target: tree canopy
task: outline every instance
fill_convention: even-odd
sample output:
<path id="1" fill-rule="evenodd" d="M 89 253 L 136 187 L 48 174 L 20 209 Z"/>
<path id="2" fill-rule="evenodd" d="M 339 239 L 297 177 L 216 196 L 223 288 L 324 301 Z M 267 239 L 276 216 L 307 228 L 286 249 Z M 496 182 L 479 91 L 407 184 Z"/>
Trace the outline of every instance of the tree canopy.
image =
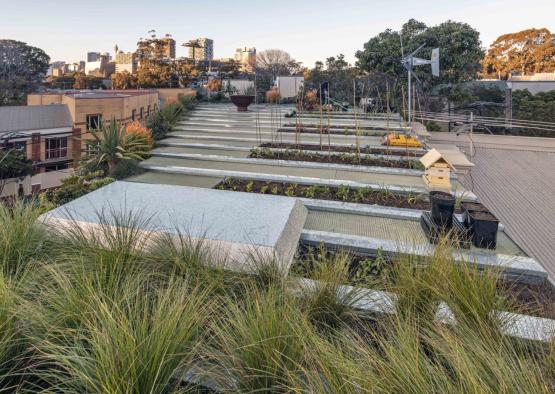
<path id="1" fill-rule="evenodd" d="M 533 28 L 513 33 L 505 34 L 497 38 L 490 47 L 482 62 L 484 76 L 506 79 L 514 72 L 520 73 L 522 75 L 555 71 L 555 35 L 545 28 L 537 29 Z"/>
<path id="2" fill-rule="evenodd" d="M 24 102 L 26 94 L 35 90 L 42 80 L 48 69 L 50 58 L 43 50 L 29 45 L 23 42 L 6 39 L 0 40 L 0 105 L 20 104 Z"/>
<path id="3" fill-rule="evenodd" d="M 419 88 L 429 92 L 433 87 L 441 85 L 449 86 L 474 79 L 477 74 L 483 54 L 479 37 L 479 32 L 467 24 L 449 20 L 436 26 L 429 27 L 422 22 L 412 19 L 403 25 L 400 31 L 388 29 L 374 37 L 364 44 L 364 49 L 356 52 L 357 66 L 364 72 L 370 74 L 385 74 L 393 78 L 399 94 L 399 83 L 404 83 L 407 74 L 401 63 L 402 57 L 416 50 L 419 46 L 424 45 L 423 49 L 415 56 L 423 58 L 430 58 L 432 48 L 440 48 L 440 78 L 432 77 L 429 67 L 415 67 L 415 73 L 424 84 Z M 449 89 L 443 93 L 449 95 Z"/>
<path id="4" fill-rule="evenodd" d="M 305 71 L 305 80 L 308 88 L 318 88 L 322 82 L 329 82 L 329 89 L 330 95 L 334 100 L 342 102 L 345 101 L 351 102 L 353 95 L 353 81 L 357 74 L 357 69 L 351 66 L 345 59 L 342 53 L 337 56 L 328 57 L 325 62 L 317 61 L 314 68 Z"/>
<path id="5" fill-rule="evenodd" d="M 23 178 L 34 173 L 32 161 L 26 158 L 26 152 L 15 149 L 0 149 L 0 194 L 1 194 L 8 180 L 15 178 Z"/>
<path id="6" fill-rule="evenodd" d="M 111 75 L 112 85 L 113 89 L 132 89 L 137 87 L 137 78 L 133 75 L 127 71 L 115 73 Z"/>

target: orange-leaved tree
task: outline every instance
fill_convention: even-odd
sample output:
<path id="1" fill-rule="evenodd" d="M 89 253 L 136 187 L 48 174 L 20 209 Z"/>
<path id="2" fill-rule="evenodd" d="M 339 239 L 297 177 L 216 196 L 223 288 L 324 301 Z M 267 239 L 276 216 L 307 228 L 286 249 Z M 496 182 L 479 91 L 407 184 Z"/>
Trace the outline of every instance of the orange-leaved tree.
<path id="1" fill-rule="evenodd" d="M 482 74 L 485 77 L 499 77 L 502 79 L 507 79 L 513 71 L 523 75 L 538 73 L 555 72 L 555 35 L 546 28 L 537 29 L 533 28 L 517 32 L 503 35 L 497 38 L 490 47 L 482 62 L 483 69 Z"/>

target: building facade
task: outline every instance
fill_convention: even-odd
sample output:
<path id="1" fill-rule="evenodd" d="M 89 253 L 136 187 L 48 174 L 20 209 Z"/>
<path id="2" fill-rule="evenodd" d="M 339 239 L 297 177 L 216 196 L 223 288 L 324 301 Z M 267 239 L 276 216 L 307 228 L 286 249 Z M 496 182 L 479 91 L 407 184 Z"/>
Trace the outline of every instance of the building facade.
<path id="1" fill-rule="evenodd" d="M 18 149 L 25 152 L 28 159 L 32 160 L 38 172 L 47 172 L 70 167 L 74 157 L 74 151 L 73 138 L 76 132 L 73 126 L 73 122 L 68 107 L 61 105 L 15 106 L 0 107 L 0 139 L 2 147 L 6 149 Z"/>
<path id="2" fill-rule="evenodd" d="M 214 43 L 212 39 L 204 38 L 199 38 L 194 40 L 199 44 L 199 47 L 193 48 L 195 47 L 189 47 L 189 58 L 199 61 L 212 61 L 214 58 Z"/>
<path id="3" fill-rule="evenodd" d="M 101 53 L 99 52 L 88 52 L 87 55 L 87 62 L 95 62 L 99 60 L 100 60 Z"/>
<path id="4" fill-rule="evenodd" d="M 168 58 L 175 59 L 176 57 L 176 42 L 173 38 L 169 37 L 166 37 L 161 39 L 164 44 L 163 55 L 164 58 Z"/>
<path id="5" fill-rule="evenodd" d="M 138 62 L 137 61 L 137 57 L 135 53 L 129 52 L 126 53 L 120 50 L 116 55 L 116 61 L 115 72 L 120 73 L 126 71 L 134 75 L 137 71 Z"/>
<path id="6" fill-rule="evenodd" d="M 59 92 L 37 93 L 28 95 L 28 106 L 42 106 L 54 104 L 65 104 L 69 111 L 73 127 L 79 136 L 78 148 L 74 149 L 79 157 L 86 148 L 86 141 L 93 138 L 91 131 L 100 130 L 104 124 L 112 119 L 124 124 L 133 121 L 142 121 L 147 119 L 149 115 L 158 110 L 159 103 L 157 90 L 119 90 L 101 91 L 81 91 Z"/>
<path id="7" fill-rule="evenodd" d="M 252 72 L 254 64 L 256 63 L 256 48 L 249 48 L 245 47 L 243 48 L 237 48 L 235 54 L 235 58 L 234 56 L 235 61 L 239 62 L 241 66 L 241 71 L 246 72 Z"/>

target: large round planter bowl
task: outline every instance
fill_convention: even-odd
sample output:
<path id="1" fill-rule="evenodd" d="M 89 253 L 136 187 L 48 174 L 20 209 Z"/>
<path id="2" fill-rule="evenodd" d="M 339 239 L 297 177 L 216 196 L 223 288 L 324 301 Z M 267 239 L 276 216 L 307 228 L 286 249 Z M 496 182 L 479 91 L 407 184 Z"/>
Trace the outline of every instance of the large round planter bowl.
<path id="1" fill-rule="evenodd" d="M 230 97 L 233 104 L 237 107 L 237 111 L 240 112 L 245 112 L 248 110 L 248 106 L 251 105 L 254 100 L 255 97 L 250 95 L 233 95 Z"/>
<path id="2" fill-rule="evenodd" d="M 450 193 L 443 192 L 439 191 L 430 191 L 431 212 L 432 218 L 435 223 L 439 226 L 446 230 L 450 229 L 452 225 L 452 219 L 454 211 L 455 197 Z"/>

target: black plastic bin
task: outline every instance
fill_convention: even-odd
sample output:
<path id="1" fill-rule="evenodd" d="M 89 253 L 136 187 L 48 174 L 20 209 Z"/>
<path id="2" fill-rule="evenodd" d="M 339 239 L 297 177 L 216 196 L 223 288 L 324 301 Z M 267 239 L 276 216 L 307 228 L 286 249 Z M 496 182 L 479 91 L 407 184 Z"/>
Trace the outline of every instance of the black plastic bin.
<path id="1" fill-rule="evenodd" d="M 453 217 L 455 202 L 455 197 L 450 193 L 438 191 L 430 191 L 431 210 L 432 218 L 435 223 L 443 229 L 446 230 L 450 229 L 452 226 Z"/>
<path id="2" fill-rule="evenodd" d="M 499 221 L 491 212 L 472 211 L 469 214 L 472 232 L 472 241 L 475 246 L 481 248 L 495 249 L 496 247 L 497 236 Z"/>
<path id="3" fill-rule="evenodd" d="M 470 213 L 473 212 L 489 212 L 489 210 L 483 204 L 475 202 L 465 202 L 461 204 L 461 208 L 463 221 L 466 227 L 471 227 Z"/>

